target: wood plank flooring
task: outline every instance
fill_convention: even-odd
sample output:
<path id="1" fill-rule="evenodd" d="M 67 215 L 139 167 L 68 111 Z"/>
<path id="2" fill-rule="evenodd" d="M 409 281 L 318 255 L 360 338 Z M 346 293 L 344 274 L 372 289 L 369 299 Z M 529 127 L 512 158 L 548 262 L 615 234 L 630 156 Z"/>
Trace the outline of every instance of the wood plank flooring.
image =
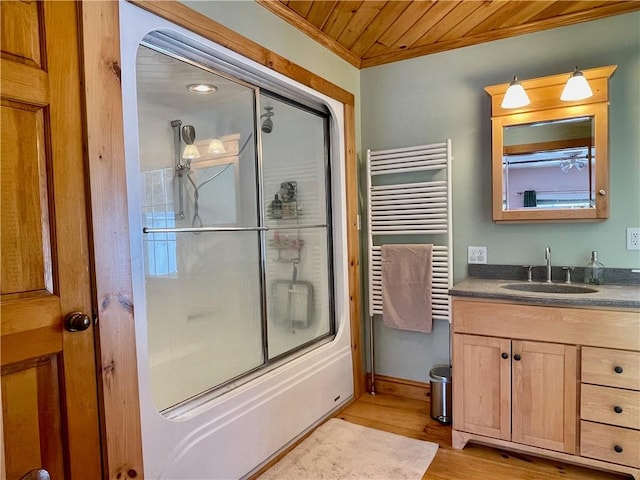
<path id="1" fill-rule="evenodd" d="M 379 393 L 375 397 L 366 393 L 339 412 L 336 417 L 361 425 L 439 444 L 438 452 L 422 480 L 548 480 L 555 479 L 578 480 L 617 480 L 630 478 L 622 476 L 530 456 L 472 444 L 468 444 L 463 450 L 455 450 L 451 448 L 451 427 L 430 419 L 430 402 Z"/>

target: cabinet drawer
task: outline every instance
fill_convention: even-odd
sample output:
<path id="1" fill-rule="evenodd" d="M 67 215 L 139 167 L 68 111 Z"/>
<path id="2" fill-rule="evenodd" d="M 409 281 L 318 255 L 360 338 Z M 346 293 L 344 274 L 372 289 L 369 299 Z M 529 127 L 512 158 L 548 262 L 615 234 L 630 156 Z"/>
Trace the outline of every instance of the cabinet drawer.
<path id="1" fill-rule="evenodd" d="M 638 468 L 640 467 L 640 431 L 606 425 L 598 424 L 585 421 L 581 421 L 580 450 L 580 454 L 583 456 Z"/>
<path id="2" fill-rule="evenodd" d="M 581 376 L 582 382 L 595 384 L 636 390 L 640 390 L 640 353 L 599 348 L 587 347 L 582 347 L 582 371 Z"/>
<path id="3" fill-rule="evenodd" d="M 581 387 L 581 419 L 587 420 L 629 428 L 640 429 L 640 392 L 593 385 L 583 384 Z"/>

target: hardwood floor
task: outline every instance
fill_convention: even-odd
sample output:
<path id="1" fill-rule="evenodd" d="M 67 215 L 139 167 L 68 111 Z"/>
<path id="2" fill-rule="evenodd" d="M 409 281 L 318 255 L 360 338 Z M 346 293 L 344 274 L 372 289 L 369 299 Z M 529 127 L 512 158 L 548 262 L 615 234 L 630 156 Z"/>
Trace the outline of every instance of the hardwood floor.
<path id="1" fill-rule="evenodd" d="M 361 425 L 439 444 L 438 452 L 422 480 L 549 480 L 553 479 L 582 480 L 592 479 L 605 480 L 621 480 L 629 477 L 612 474 L 535 457 L 472 444 L 468 444 L 463 450 L 455 450 L 451 448 L 451 427 L 430 419 L 430 402 L 380 393 L 373 397 L 366 393 L 337 414 L 336 417 Z"/>

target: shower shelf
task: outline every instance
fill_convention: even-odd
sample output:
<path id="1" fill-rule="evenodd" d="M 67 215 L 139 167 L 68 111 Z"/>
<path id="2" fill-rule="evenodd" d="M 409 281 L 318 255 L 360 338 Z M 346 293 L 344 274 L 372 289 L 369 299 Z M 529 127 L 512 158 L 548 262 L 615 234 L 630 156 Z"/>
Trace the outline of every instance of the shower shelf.
<path id="1" fill-rule="evenodd" d="M 272 206 L 269 206 L 269 212 L 267 216 L 269 219 L 280 220 L 294 220 L 302 215 L 301 210 L 297 205 L 297 201 L 292 201 L 290 202 L 282 202 L 282 206 L 280 211 L 281 215 L 274 215 Z"/>

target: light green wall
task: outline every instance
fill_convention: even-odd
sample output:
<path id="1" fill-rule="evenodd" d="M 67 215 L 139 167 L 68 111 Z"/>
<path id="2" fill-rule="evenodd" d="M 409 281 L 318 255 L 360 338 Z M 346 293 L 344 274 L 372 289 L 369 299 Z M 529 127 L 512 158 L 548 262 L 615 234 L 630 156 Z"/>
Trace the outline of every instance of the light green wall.
<path id="1" fill-rule="evenodd" d="M 626 250 L 626 228 L 640 226 L 640 13 L 633 13 L 493 42 L 363 70 L 361 76 L 363 148 L 385 148 L 438 141 L 449 137 L 453 139 L 454 239 L 455 278 L 460 281 L 466 274 L 466 249 L 468 245 L 487 245 L 489 263 L 508 264 L 544 264 L 543 248 L 550 244 L 554 265 L 584 265 L 588 260 L 590 251 L 595 249 L 607 267 L 640 267 L 640 252 Z M 595 223 L 526 224 L 508 225 L 494 223 L 491 218 L 491 165 L 490 96 L 483 91 L 485 86 L 509 81 L 515 75 L 523 79 L 572 71 L 575 65 L 585 69 L 617 63 L 618 68 L 611 80 L 610 135 L 611 214 L 608 220 Z"/>
<path id="2" fill-rule="evenodd" d="M 359 71 L 253 1 L 184 1 L 188 6 L 356 95 L 356 140 L 359 150 L 388 148 L 434 142 L 452 137 L 455 157 L 453 171 L 454 252 L 456 281 L 466 277 L 466 245 L 487 245 L 489 263 L 518 264 L 542 264 L 544 246 L 551 245 L 554 265 L 584 265 L 592 248 L 598 250 L 602 261 L 609 267 L 640 267 L 640 253 L 625 251 L 625 228 L 640 225 L 640 12 L 633 13 L 483 44 Z M 611 216 L 608 220 L 598 223 L 496 225 L 491 218 L 490 100 L 483 88 L 488 85 L 506 82 L 516 74 L 524 79 L 571 71 L 576 65 L 584 69 L 617 63 L 618 69 L 611 81 L 610 134 Z M 428 370 L 435 364 L 447 363 L 449 335 L 447 322 L 436 322 L 430 335 L 387 329 L 378 318 L 376 322 L 376 371 L 380 374 L 428 382 Z"/>
<path id="3" fill-rule="evenodd" d="M 632 13 L 479 45 L 363 70 L 361 74 L 362 147 L 375 149 L 435 142 L 451 137 L 453 142 L 453 195 L 455 280 L 460 280 L 467 275 L 466 252 L 468 245 L 487 245 L 489 264 L 544 264 L 544 246 L 551 245 L 553 265 L 585 265 L 591 250 L 598 250 L 602 262 L 609 267 L 640 267 L 640 251 L 626 251 L 626 227 L 640 227 L 640 13 Z M 618 68 L 610 82 L 610 142 L 611 214 L 608 220 L 596 223 L 529 224 L 497 225 L 491 219 L 491 160 L 490 97 L 484 91 L 484 86 L 507 82 L 515 75 L 524 79 L 572 71 L 575 66 L 586 69 L 617 63 Z M 443 363 L 449 342 L 448 330 L 438 323 L 432 335 L 414 334 L 386 328 L 376 321 L 376 371 L 384 375 L 426 381 L 428 369 L 435 364 Z"/>

